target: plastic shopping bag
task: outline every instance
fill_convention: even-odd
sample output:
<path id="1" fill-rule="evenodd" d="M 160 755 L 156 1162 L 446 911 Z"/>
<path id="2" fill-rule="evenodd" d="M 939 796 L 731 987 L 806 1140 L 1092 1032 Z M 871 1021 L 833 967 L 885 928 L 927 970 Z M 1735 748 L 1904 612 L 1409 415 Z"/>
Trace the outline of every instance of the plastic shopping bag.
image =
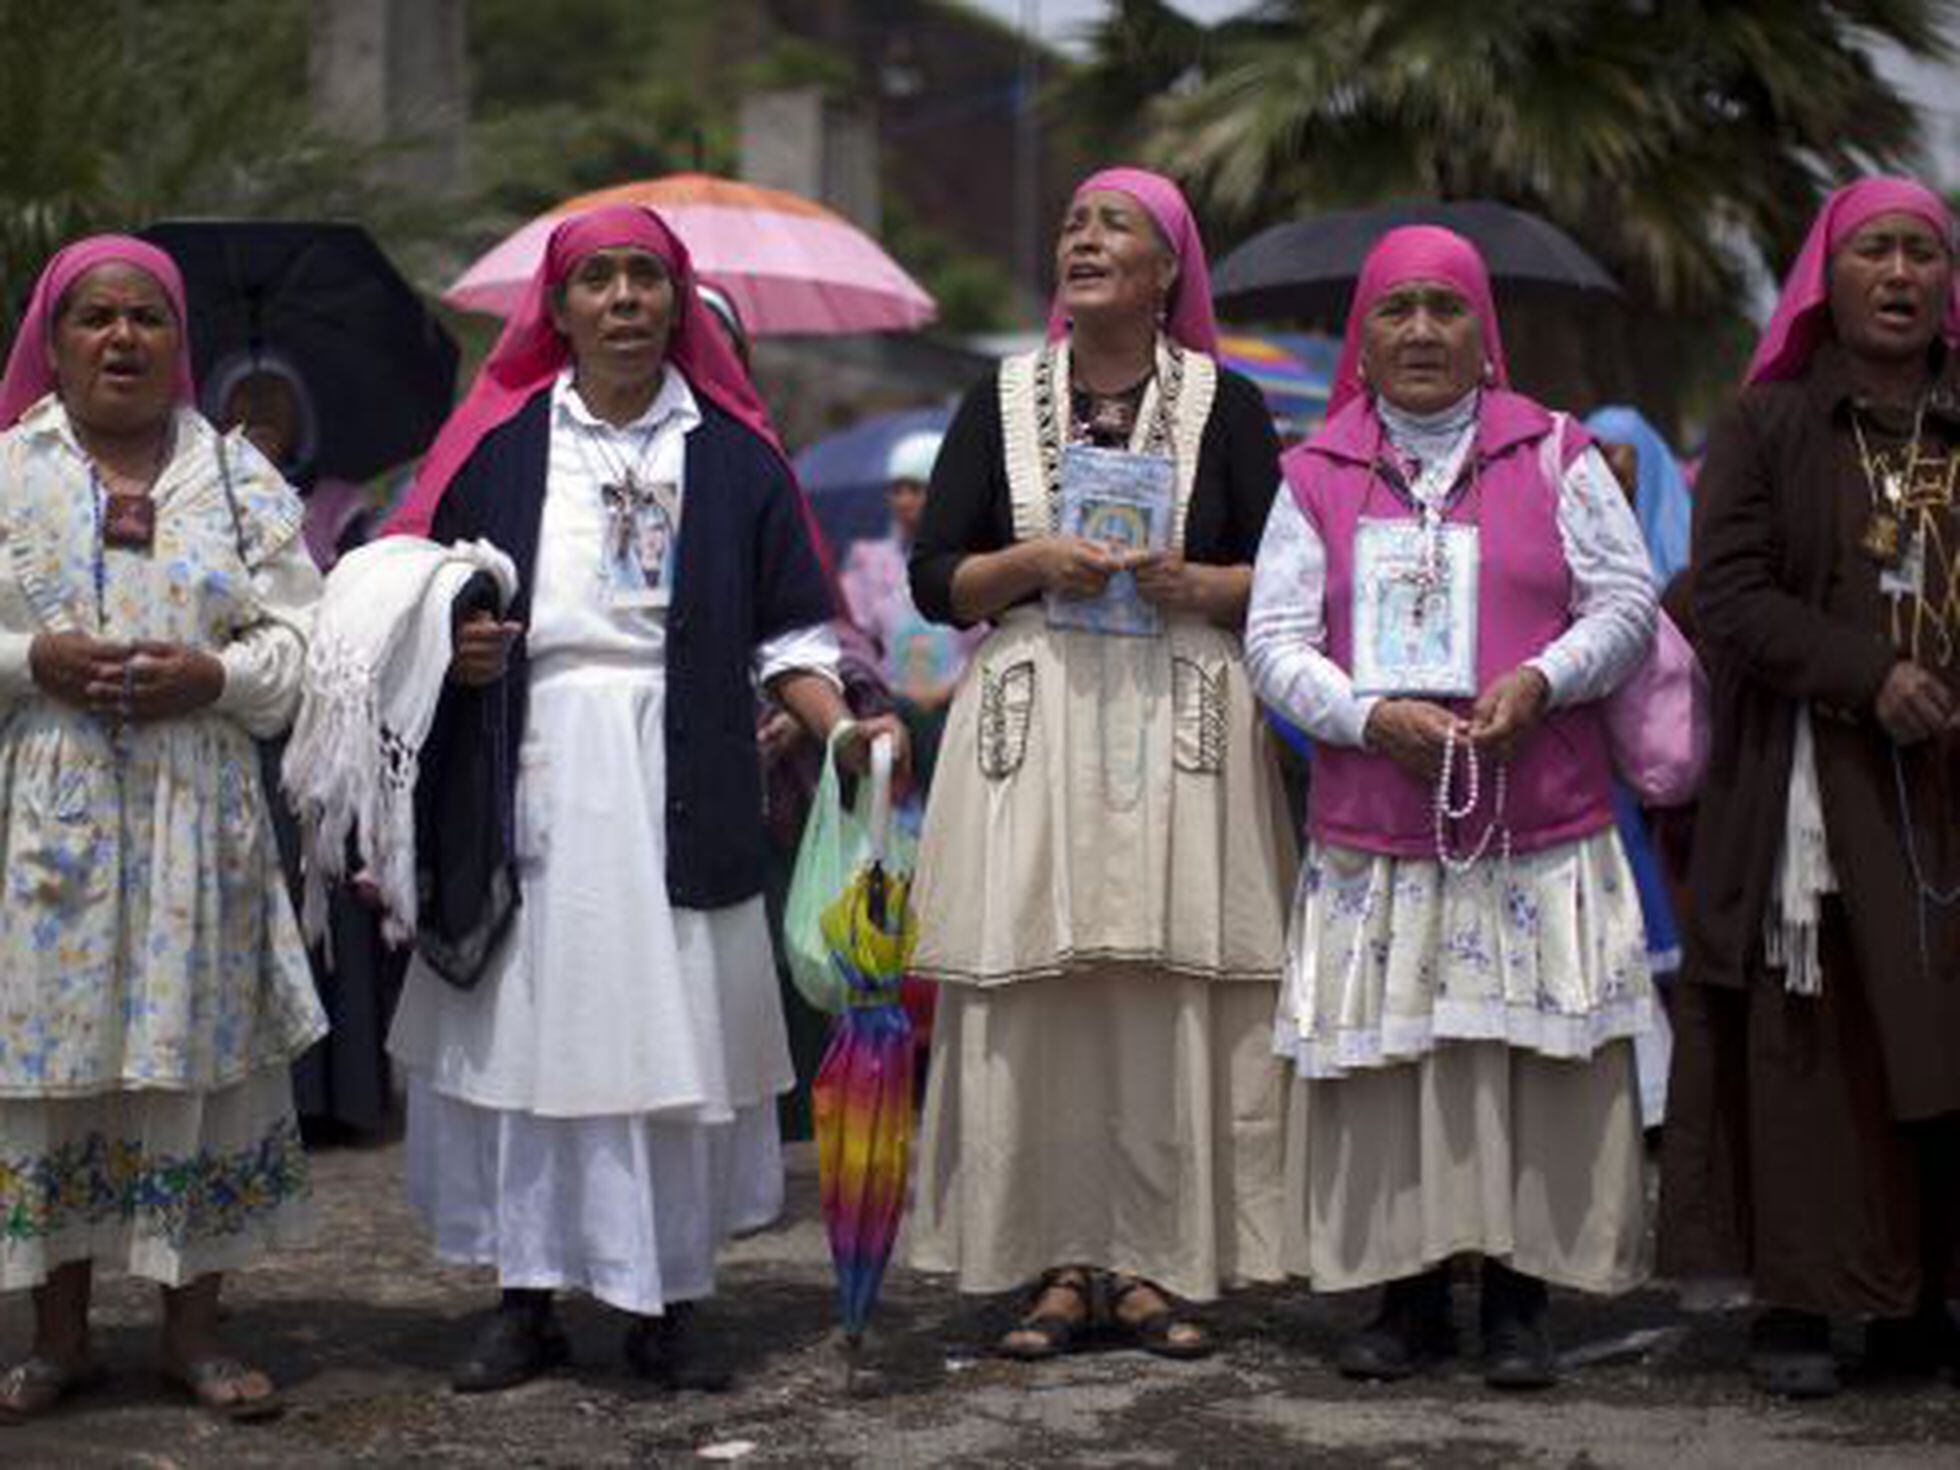
<path id="1" fill-rule="evenodd" d="M 784 946 L 793 981 L 806 1002 L 819 1011 L 835 1015 L 846 1008 L 849 987 L 835 968 L 821 926 L 822 913 L 846 888 L 859 867 L 879 859 L 892 874 L 912 872 L 915 842 L 890 822 L 890 759 L 874 760 L 872 774 L 859 781 L 855 804 L 845 805 L 836 764 L 837 732 L 833 732 L 801 841 L 785 907 Z"/>

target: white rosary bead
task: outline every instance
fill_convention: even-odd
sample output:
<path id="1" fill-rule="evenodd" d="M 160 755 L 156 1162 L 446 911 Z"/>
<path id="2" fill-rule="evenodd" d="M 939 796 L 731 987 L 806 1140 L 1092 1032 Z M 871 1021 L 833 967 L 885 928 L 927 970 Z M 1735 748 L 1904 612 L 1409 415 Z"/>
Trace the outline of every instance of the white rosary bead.
<path id="1" fill-rule="evenodd" d="M 1508 797 L 1508 769 L 1500 763 L 1496 775 L 1492 818 L 1469 853 L 1460 857 L 1450 849 L 1446 824 L 1468 818 L 1479 801 L 1479 763 L 1474 746 L 1465 745 L 1467 800 L 1461 808 L 1451 806 L 1450 796 L 1457 743 L 1455 725 L 1446 730 L 1442 769 L 1439 775 L 1433 811 L 1436 856 L 1448 873 L 1466 874 L 1486 855 L 1494 835 L 1499 837 L 1502 860 L 1508 867 L 1512 854 L 1512 833 L 1503 819 Z"/>

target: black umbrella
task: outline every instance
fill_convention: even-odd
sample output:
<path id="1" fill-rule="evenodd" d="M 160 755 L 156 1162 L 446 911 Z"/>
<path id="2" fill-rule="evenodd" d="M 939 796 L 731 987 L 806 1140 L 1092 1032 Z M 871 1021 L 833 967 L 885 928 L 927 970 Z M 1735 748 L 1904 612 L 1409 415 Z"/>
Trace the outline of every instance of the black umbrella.
<path id="1" fill-rule="evenodd" d="M 362 480 L 424 451 L 451 406 L 458 363 L 457 345 L 363 228 L 353 224 L 267 221 L 168 221 L 143 233 L 172 256 L 185 276 L 194 367 L 201 384 L 213 373 L 261 358 L 281 360 L 302 378 L 313 409 L 317 437 L 306 471 L 310 476 Z"/>
<path id="2" fill-rule="evenodd" d="M 1497 290 L 1510 297 L 1598 292 L 1618 294 L 1618 285 L 1592 257 L 1554 225 L 1534 215 L 1486 200 L 1457 202 L 1407 202 L 1330 213 L 1269 228 L 1230 253 L 1213 272 L 1214 299 L 1219 308 L 1238 318 L 1303 320 L 1337 326 L 1346 318 L 1355 282 L 1368 251 L 1389 229 L 1408 224 L 1444 225 L 1471 241 L 1482 254 Z"/>

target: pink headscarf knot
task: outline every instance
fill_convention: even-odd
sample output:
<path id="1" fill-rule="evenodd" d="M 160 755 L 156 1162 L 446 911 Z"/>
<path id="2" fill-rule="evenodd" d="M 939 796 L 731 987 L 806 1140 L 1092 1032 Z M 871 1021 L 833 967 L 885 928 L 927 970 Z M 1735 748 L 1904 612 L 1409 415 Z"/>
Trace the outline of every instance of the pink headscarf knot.
<path id="1" fill-rule="evenodd" d="M 1373 304 L 1394 288 L 1415 281 L 1435 281 L 1451 286 L 1468 301 L 1480 324 L 1485 355 L 1492 367 L 1492 386 L 1507 386 L 1508 371 L 1488 275 L 1480 254 L 1467 239 L 1443 227 L 1413 224 L 1389 231 L 1373 246 L 1363 265 L 1358 279 L 1326 412 L 1330 422 L 1351 399 L 1366 391 L 1361 374 L 1361 352 L 1365 319 Z"/>
<path id="2" fill-rule="evenodd" d="M 1089 191 L 1112 190 L 1130 195 L 1150 214 L 1176 257 L 1179 269 L 1166 310 L 1165 333 L 1185 348 L 1215 357 L 1218 352 L 1218 334 L 1212 303 L 1208 267 L 1196 221 L 1182 193 L 1170 179 L 1151 171 L 1119 166 L 1094 173 L 1077 186 L 1073 199 Z M 1053 342 L 1068 334 L 1068 321 L 1057 294 L 1051 306 L 1047 327 L 1047 338 Z"/>
<path id="3" fill-rule="evenodd" d="M 1942 199 L 1914 180 L 1876 175 L 1844 186 L 1831 193 L 1815 217 L 1745 374 L 1745 384 L 1801 377 L 1817 348 L 1830 336 L 1829 269 L 1835 251 L 1867 222 L 1883 214 L 1905 213 L 1923 220 L 1938 233 L 1952 258 L 1956 247 L 1954 220 Z M 1960 272 L 1955 273 L 1940 333 L 1949 346 L 1960 347 Z"/>
<path id="4" fill-rule="evenodd" d="M 107 263 L 120 263 L 139 269 L 154 278 L 164 293 L 180 327 L 174 391 L 177 402 L 194 403 L 185 293 L 180 271 L 167 253 L 144 241 L 126 235 L 106 234 L 82 238 L 51 256 L 36 283 L 14 339 L 0 387 L 0 431 L 13 427 L 27 410 L 55 387 L 50 352 L 57 310 L 68 289 L 89 271 Z"/>

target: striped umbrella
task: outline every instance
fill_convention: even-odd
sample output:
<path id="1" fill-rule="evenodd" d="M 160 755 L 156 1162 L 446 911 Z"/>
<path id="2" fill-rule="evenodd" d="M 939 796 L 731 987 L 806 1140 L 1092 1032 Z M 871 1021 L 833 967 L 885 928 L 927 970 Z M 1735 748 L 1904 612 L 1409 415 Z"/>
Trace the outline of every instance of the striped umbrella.
<path id="1" fill-rule="evenodd" d="M 1272 338 L 1248 333 L 1229 333 L 1220 336 L 1220 361 L 1250 379 L 1261 391 L 1284 436 L 1291 438 L 1305 437 L 1324 419 L 1331 375 Z"/>
<path id="2" fill-rule="evenodd" d="M 794 193 L 702 174 L 686 173 L 620 185 L 567 199 L 523 226 L 473 263 L 445 292 L 442 300 L 459 309 L 508 315 L 537 267 L 552 229 L 567 216 L 612 204 L 639 204 L 655 209 L 687 247 L 699 277 L 727 291 L 751 335 L 829 335 L 918 329 L 936 317 L 936 303 L 874 240 L 841 216 Z"/>

